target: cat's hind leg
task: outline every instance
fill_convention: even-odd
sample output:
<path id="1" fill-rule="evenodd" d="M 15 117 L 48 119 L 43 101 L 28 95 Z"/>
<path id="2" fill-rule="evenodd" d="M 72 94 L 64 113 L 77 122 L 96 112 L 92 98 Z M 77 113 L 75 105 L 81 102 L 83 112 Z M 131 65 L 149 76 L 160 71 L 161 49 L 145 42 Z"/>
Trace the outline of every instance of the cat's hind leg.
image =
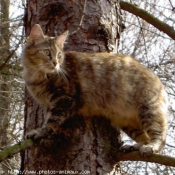
<path id="1" fill-rule="evenodd" d="M 133 150 L 140 151 L 140 153 L 144 156 L 150 156 L 154 153 L 158 153 L 164 147 L 165 143 L 165 139 L 167 127 L 167 113 L 162 112 L 162 109 L 158 108 L 155 108 L 154 110 L 153 105 L 150 110 L 149 108 L 144 106 L 145 107 L 140 108 L 140 112 L 141 128 L 135 129 L 128 127 L 122 128 L 123 131 L 134 140 L 137 142 L 136 144 L 132 145 L 124 145 L 122 148 L 122 150 L 126 151 Z"/>
<path id="2" fill-rule="evenodd" d="M 143 129 L 147 134 L 150 140 L 148 143 L 143 145 L 140 149 L 141 154 L 145 156 L 149 156 L 153 154 L 154 153 L 158 153 L 163 148 L 165 144 L 165 140 L 167 127 L 167 112 L 162 109 L 161 107 L 152 105 L 151 107 L 147 107 L 143 106 L 142 107 L 140 110 L 140 118 L 142 123 L 142 127 Z"/>
<path id="3" fill-rule="evenodd" d="M 134 144 L 124 144 L 121 148 L 121 150 L 125 151 L 123 152 L 132 151 L 139 151 L 142 146 L 148 143 L 149 143 L 149 138 L 148 136 L 143 130 L 129 127 L 123 127 L 122 130 L 131 138 L 138 143 Z"/>

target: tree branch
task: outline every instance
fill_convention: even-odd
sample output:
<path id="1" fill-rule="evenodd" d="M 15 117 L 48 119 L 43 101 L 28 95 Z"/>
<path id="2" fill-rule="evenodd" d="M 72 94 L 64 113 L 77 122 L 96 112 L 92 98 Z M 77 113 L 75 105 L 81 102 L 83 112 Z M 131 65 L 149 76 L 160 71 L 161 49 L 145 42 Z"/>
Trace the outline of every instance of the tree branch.
<path id="1" fill-rule="evenodd" d="M 117 155 L 117 161 L 140 161 L 149 162 L 156 163 L 167 166 L 171 166 L 175 167 L 175 158 L 173 157 L 168 156 L 164 155 L 154 154 L 153 155 L 149 157 L 145 157 L 141 156 L 140 152 L 138 151 L 134 151 L 132 152 L 128 152 L 126 153 L 122 152 L 118 152 Z"/>
<path id="2" fill-rule="evenodd" d="M 155 17 L 146 11 L 142 9 L 137 6 L 130 3 L 124 1 L 120 1 L 120 3 L 121 9 L 129 12 L 141 18 L 151 24 L 155 27 L 161 31 L 165 33 L 170 37 L 175 40 L 175 31 L 172 27 Z"/>
<path id="3" fill-rule="evenodd" d="M 141 156 L 140 152 L 136 151 L 132 152 L 126 152 L 128 153 L 121 152 L 117 152 L 116 156 L 116 162 L 121 161 L 142 161 L 147 162 L 158 163 L 167 166 L 171 166 L 175 167 L 175 158 L 168 156 L 164 155 L 154 154 L 153 155 L 149 157 L 145 157 Z M 30 139 L 26 139 L 28 140 L 24 140 L 12 146 L 5 148 L 1 151 L 0 152 L 0 162 L 4 161 L 6 159 L 11 157 L 16 154 L 29 148 L 33 146 L 34 146 L 34 142 Z"/>
<path id="4" fill-rule="evenodd" d="M 0 152 L 0 162 L 4 161 L 5 159 L 9 158 L 18 153 L 21 151 L 23 151 L 30 147 L 32 147 L 34 144 L 34 142 L 30 139 L 26 140 L 25 140 L 18 143 L 12 146 L 5 148 L 1 151 Z"/>

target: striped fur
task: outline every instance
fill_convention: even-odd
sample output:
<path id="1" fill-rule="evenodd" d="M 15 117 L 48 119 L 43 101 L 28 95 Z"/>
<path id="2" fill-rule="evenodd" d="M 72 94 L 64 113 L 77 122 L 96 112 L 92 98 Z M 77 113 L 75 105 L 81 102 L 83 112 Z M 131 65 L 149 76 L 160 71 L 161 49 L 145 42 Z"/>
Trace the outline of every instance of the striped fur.
<path id="1" fill-rule="evenodd" d="M 43 128 L 47 129 L 50 128 L 58 133 L 60 127 L 69 116 L 80 115 L 85 117 L 96 116 L 103 116 L 109 119 L 114 127 L 121 127 L 129 136 L 138 143 L 134 145 L 125 145 L 122 149 L 129 149 L 140 150 L 142 155 L 147 156 L 160 151 L 164 146 L 167 127 L 168 109 L 168 104 L 167 95 L 164 87 L 159 78 L 153 72 L 142 65 L 137 61 L 129 56 L 111 53 L 84 53 L 71 51 L 69 52 L 63 52 L 63 46 L 68 33 L 67 32 L 55 38 L 44 36 L 39 25 L 35 25 L 32 29 L 26 45 L 23 50 L 22 63 L 24 70 L 24 78 L 28 89 L 31 94 L 47 111 L 45 124 L 42 129 L 36 130 L 28 135 L 34 138 L 42 137 Z"/>

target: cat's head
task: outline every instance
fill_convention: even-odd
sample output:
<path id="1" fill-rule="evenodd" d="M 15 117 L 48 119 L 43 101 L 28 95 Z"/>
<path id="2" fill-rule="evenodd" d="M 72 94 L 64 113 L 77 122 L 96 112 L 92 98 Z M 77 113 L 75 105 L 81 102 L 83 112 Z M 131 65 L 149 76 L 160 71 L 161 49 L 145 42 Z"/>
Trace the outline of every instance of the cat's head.
<path id="1" fill-rule="evenodd" d="M 40 25 L 36 24 L 35 24 L 31 30 L 29 37 L 28 35 L 26 46 L 24 50 L 24 54 L 25 54 L 23 62 L 24 62 L 25 66 L 38 68 L 37 69 L 46 73 L 50 73 L 56 71 L 58 71 L 60 69 L 60 65 L 63 63 L 64 57 L 63 47 L 66 39 L 68 35 L 68 31 L 67 31 L 60 35 L 56 37 L 49 37 L 44 35 Z"/>

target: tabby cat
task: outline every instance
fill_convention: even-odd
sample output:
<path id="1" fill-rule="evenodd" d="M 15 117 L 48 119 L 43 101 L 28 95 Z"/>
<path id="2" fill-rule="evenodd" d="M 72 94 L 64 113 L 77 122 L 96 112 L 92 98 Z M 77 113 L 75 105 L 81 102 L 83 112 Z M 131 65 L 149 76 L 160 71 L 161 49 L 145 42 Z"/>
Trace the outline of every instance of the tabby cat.
<path id="1" fill-rule="evenodd" d="M 103 116 L 109 119 L 114 127 L 119 127 L 131 137 L 137 143 L 133 145 L 124 145 L 121 149 L 126 150 L 132 149 L 140 151 L 143 156 L 148 156 L 158 152 L 162 149 L 165 143 L 165 136 L 167 128 L 168 108 L 168 102 L 166 93 L 163 85 L 160 80 L 153 72 L 142 65 L 137 61 L 129 56 L 112 53 L 84 53 L 72 51 L 66 52 L 63 51 L 63 46 L 68 35 L 67 31 L 57 37 L 49 37 L 44 35 L 40 25 L 36 24 L 32 29 L 23 50 L 22 61 L 24 72 L 24 79 L 28 90 L 36 101 L 46 109 L 46 121 L 42 128 L 32 131 L 28 134 L 28 138 L 37 139 L 42 138 L 48 135 L 53 131 L 58 132 L 61 125 L 71 116 L 77 115 L 86 117 L 91 116 Z"/>

